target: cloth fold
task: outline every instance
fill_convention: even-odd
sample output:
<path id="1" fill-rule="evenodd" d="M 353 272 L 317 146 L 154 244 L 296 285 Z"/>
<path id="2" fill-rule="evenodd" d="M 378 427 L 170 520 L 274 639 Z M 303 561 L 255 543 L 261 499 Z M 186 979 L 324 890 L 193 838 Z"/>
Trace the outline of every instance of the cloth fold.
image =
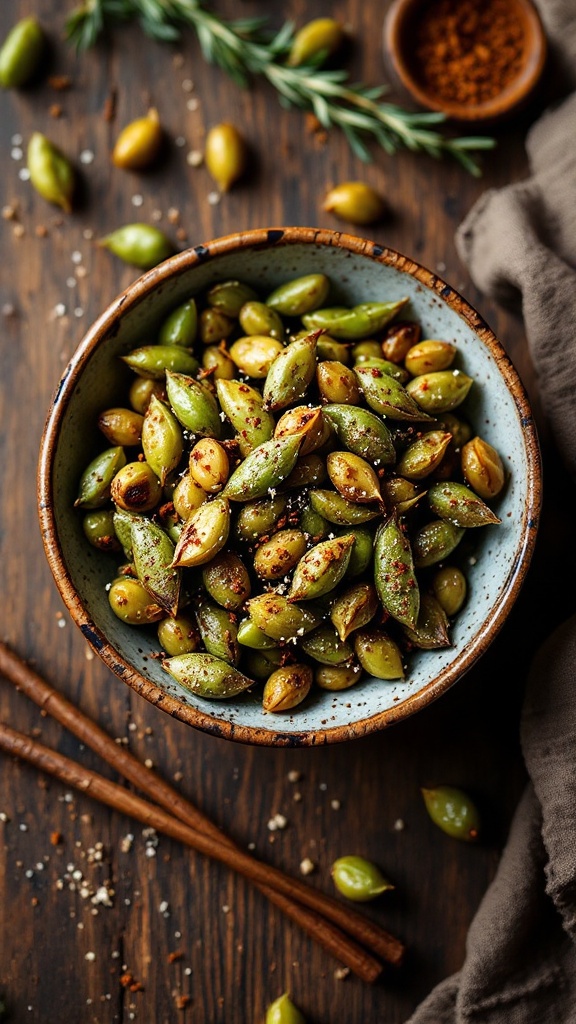
<path id="1" fill-rule="evenodd" d="M 463 969 L 434 988 L 406 1024 L 576 1024 L 576 615 L 556 627 L 535 656 L 527 680 L 520 726 L 521 745 L 529 780 L 514 817 L 495 878 L 487 890 L 468 932 Z M 520 306 L 531 357 L 538 379 L 543 408 L 565 468 L 576 477 L 576 0 L 539 0 L 538 5 L 562 79 L 575 91 L 553 108 L 545 112 L 527 134 L 526 147 L 530 171 L 528 179 L 482 195 L 458 229 L 455 242 L 460 256 L 479 289 L 501 304 Z"/>

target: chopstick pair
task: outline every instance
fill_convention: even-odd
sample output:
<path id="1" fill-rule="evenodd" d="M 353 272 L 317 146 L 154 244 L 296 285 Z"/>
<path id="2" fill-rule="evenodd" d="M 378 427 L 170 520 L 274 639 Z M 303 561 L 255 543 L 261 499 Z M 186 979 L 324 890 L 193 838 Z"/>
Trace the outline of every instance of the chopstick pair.
<path id="1" fill-rule="evenodd" d="M 303 882 L 260 860 L 240 847 L 202 812 L 125 748 L 119 745 L 91 719 L 49 684 L 5 644 L 0 641 L 0 673 L 16 687 L 94 751 L 120 774 L 155 802 L 150 802 L 0 722 L 0 749 L 30 763 L 110 807 L 128 815 L 203 854 L 221 862 L 250 881 L 289 918 L 362 980 L 373 984 L 381 974 L 385 964 L 398 967 L 404 959 L 405 948 L 401 941 L 367 918 Z"/>

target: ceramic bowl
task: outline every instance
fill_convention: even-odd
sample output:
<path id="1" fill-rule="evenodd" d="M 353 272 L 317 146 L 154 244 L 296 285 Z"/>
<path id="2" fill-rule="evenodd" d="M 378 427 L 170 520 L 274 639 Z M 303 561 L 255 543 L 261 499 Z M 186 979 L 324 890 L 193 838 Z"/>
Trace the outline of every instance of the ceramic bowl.
<path id="1" fill-rule="evenodd" d="M 522 56 L 517 73 L 499 93 L 490 99 L 474 105 L 445 100 L 427 89 L 414 58 L 414 38 L 419 16 L 424 5 L 430 8 L 430 0 L 393 0 L 388 10 L 384 25 L 384 50 L 393 75 L 418 104 L 433 111 L 440 111 L 450 118 L 459 121 L 491 124 L 518 111 L 532 96 L 545 68 L 547 56 L 547 41 L 541 20 L 532 0 L 507 0 L 511 14 L 522 28 L 523 36 Z"/>
<path id="2" fill-rule="evenodd" d="M 524 387 L 499 342 L 474 309 L 449 285 L 411 259 L 371 241 L 324 229 L 279 227 L 230 235 L 182 252 L 140 277 L 116 298 L 85 335 L 57 387 L 48 415 L 41 445 L 38 480 L 39 514 L 47 559 L 64 602 L 84 636 L 116 676 L 157 707 L 200 730 L 247 743 L 269 745 L 310 745 L 356 738 L 402 720 L 442 695 L 472 667 L 501 629 L 523 583 L 533 552 L 540 513 L 541 473 L 538 441 Z M 116 561 L 91 547 L 85 540 L 78 510 L 73 507 L 81 472 L 102 444 L 94 425 L 101 409 L 125 403 L 127 380 L 118 357 L 148 339 L 173 307 L 219 280 L 240 277 L 264 295 L 281 282 L 319 270 L 333 281 L 333 298 L 338 304 L 351 305 L 370 300 L 410 298 L 409 315 L 421 322 L 424 337 L 449 339 L 458 346 L 460 367 L 479 383 L 468 395 L 466 413 L 483 437 L 502 453 L 510 480 L 495 506 L 502 524 L 475 530 L 469 570 L 469 598 L 452 626 L 452 647 L 439 650 L 412 652 L 406 681 L 384 682 L 369 678 L 338 694 L 317 689 L 293 712 L 263 714 L 259 690 L 230 701 L 207 701 L 185 691 L 150 654 L 159 650 L 155 631 L 124 625 L 109 609 L 106 586 L 115 574 Z"/>

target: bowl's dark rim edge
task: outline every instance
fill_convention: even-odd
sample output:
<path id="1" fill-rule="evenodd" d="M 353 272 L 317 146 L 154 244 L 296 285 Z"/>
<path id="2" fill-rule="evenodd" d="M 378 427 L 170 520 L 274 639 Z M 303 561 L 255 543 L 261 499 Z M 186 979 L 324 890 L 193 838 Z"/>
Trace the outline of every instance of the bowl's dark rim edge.
<path id="1" fill-rule="evenodd" d="M 68 611 L 92 647 L 112 671 L 148 701 L 172 716 L 209 734 L 252 745 L 279 746 L 313 746 L 359 738 L 401 721 L 434 701 L 445 692 L 473 666 L 503 626 L 508 611 L 515 602 L 529 567 L 536 543 L 542 500 L 542 474 L 540 446 L 526 391 L 505 350 L 479 314 L 461 295 L 434 273 L 407 257 L 374 241 L 327 229 L 300 227 L 271 227 L 230 234 L 181 252 L 141 276 L 119 295 L 89 329 L 73 356 L 56 389 L 48 412 L 40 446 L 37 477 L 38 514 L 45 553 L 54 578 Z M 69 575 L 55 527 L 51 465 L 66 407 L 78 379 L 93 350 L 111 330 L 117 317 L 133 309 L 164 281 L 210 259 L 244 249 L 293 244 L 311 244 L 334 246 L 364 256 L 409 274 L 445 301 L 478 335 L 491 352 L 514 398 L 525 438 L 528 467 L 529 491 L 523 515 L 526 529 L 497 606 L 486 619 L 476 638 L 446 672 L 441 682 L 432 683 L 393 707 L 352 724 L 288 733 L 281 730 L 242 726 L 219 720 L 170 696 L 130 666 L 112 646 L 86 613 Z"/>

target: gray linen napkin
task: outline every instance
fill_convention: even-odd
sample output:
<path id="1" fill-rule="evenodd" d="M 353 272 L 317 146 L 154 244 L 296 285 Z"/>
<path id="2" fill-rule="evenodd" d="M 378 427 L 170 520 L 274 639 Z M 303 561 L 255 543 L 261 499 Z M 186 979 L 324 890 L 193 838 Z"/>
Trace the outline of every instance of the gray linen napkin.
<path id="1" fill-rule="evenodd" d="M 519 804 L 496 874 L 469 929 L 463 969 L 437 986 L 409 1020 L 413 1024 L 576 1024 L 576 615 L 557 627 L 536 655 L 528 677 L 520 725 L 522 749 L 530 780 Z M 565 466 L 576 479 L 576 91 L 558 106 L 544 113 L 530 131 L 526 143 L 531 175 L 527 180 L 483 194 L 457 231 L 456 246 L 478 288 L 503 304 L 521 303 L 529 350 L 538 377 L 543 407 Z M 549 37 L 555 68 L 562 72 L 564 82 L 576 87 L 576 0 L 540 0 L 539 6 Z"/>

